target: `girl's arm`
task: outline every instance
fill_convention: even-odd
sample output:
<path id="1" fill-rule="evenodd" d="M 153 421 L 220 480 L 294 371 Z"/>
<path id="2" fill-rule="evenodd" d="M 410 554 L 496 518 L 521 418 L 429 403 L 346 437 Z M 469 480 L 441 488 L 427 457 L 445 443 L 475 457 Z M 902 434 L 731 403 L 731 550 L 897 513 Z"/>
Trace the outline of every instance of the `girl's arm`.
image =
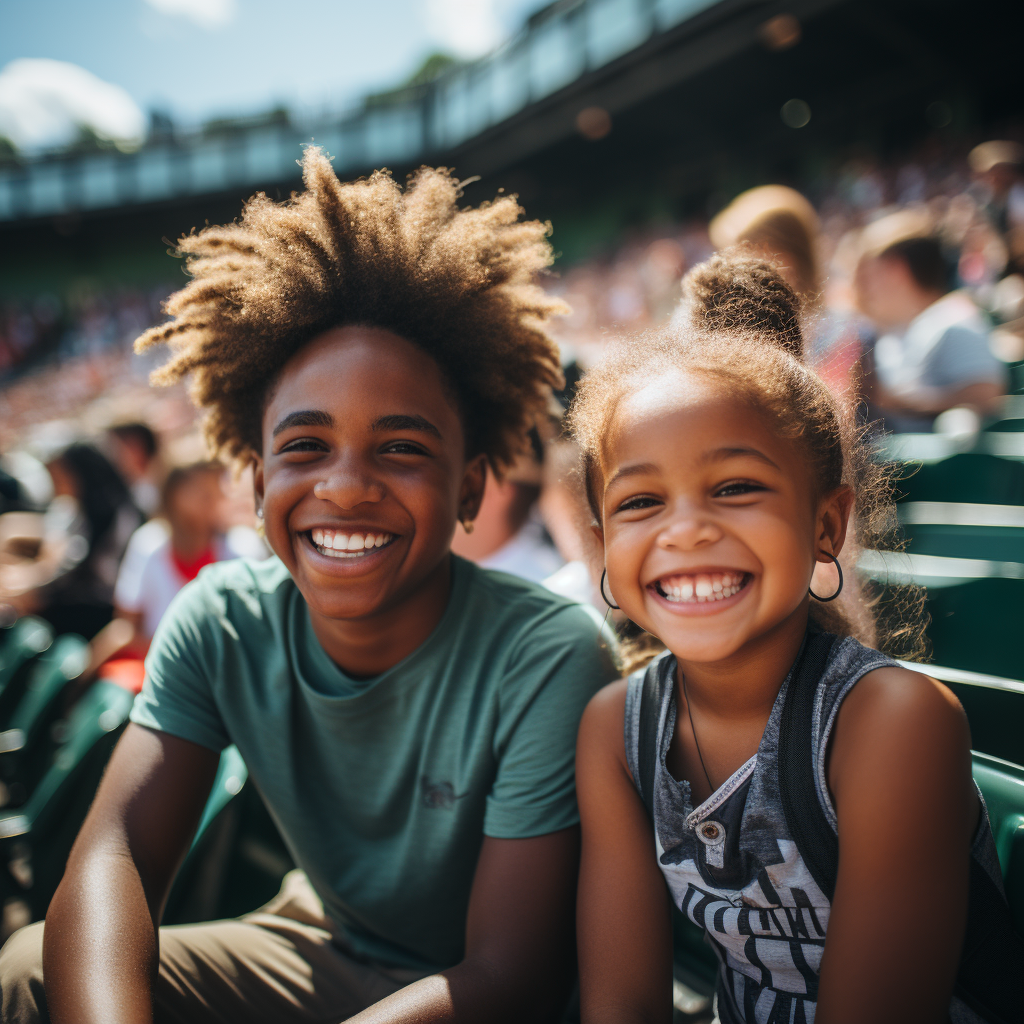
<path id="1" fill-rule="evenodd" d="M 582 850 L 577 906 L 577 933 L 583 1024 L 666 1024 L 672 1020 L 672 941 L 670 911 L 665 884 L 657 863 L 651 824 L 633 784 L 625 760 L 623 726 L 626 686 L 624 681 L 607 686 L 592 699 L 582 718 L 577 747 L 577 792 L 582 822 Z"/>
<path id="2" fill-rule="evenodd" d="M 828 779 L 837 813 L 840 844 L 839 872 L 823 957 L 816 1023 L 824 1024 L 946 1022 L 966 926 L 971 840 L 978 821 L 979 803 L 972 783 L 969 728 L 962 708 L 950 692 L 934 680 L 907 670 L 890 667 L 869 673 L 854 688 L 840 709 L 829 756 Z"/>

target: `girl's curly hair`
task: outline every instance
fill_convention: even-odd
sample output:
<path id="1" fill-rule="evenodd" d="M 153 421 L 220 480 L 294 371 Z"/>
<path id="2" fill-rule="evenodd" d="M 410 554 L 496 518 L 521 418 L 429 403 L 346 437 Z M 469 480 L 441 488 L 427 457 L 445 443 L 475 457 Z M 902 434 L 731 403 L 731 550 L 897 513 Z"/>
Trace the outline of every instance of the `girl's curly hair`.
<path id="1" fill-rule="evenodd" d="M 581 448 L 585 487 L 592 514 L 600 521 L 601 454 L 608 427 L 621 398 L 666 371 L 679 370 L 709 375 L 725 382 L 733 394 L 767 414 L 777 432 L 803 447 L 823 495 L 846 483 L 854 493 L 853 519 L 841 560 L 848 585 L 835 603 L 811 602 L 811 616 L 826 631 L 852 636 L 901 657 L 921 658 L 926 652 L 923 590 L 905 587 L 900 593 L 874 592 L 857 578 L 856 559 L 864 548 L 897 548 L 893 469 L 878 462 L 852 413 L 804 362 L 800 300 L 772 263 L 753 255 L 748 247 L 721 252 L 691 270 L 684 281 L 684 300 L 668 328 L 617 344 L 581 382 L 570 415 L 571 429 Z M 636 667 L 661 646 L 635 626 L 624 650 L 626 667 Z"/>
<path id="2" fill-rule="evenodd" d="M 205 412 L 204 431 L 213 451 L 245 463 L 261 452 L 262 412 L 282 367 L 308 341 L 335 326 L 366 325 L 388 329 L 419 346 L 436 360 L 456 395 L 466 433 L 467 455 L 485 454 L 495 473 L 508 466 L 527 443 L 527 432 L 562 379 L 557 346 L 549 332 L 550 318 L 567 310 L 534 282 L 538 273 L 552 262 L 548 223 L 519 220 L 522 211 L 514 197 L 502 196 L 477 208 L 459 209 L 460 183 L 449 170 L 421 168 L 403 190 L 385 170 L 355 182 L 341 183 L 320 148 L 308 147 L 302 163 L 305 190 L 280 204 L 259 193 L 246 204 L 240 221 L 183 236 L 178 247 L 192 281 L 166 301 L 170 321 L 147 331 L 135 342 L 138 351 L 167 342 L 174 356 L 151 377 L 154 384 L 171 384 L 191 376 L 190 395 Z"/>

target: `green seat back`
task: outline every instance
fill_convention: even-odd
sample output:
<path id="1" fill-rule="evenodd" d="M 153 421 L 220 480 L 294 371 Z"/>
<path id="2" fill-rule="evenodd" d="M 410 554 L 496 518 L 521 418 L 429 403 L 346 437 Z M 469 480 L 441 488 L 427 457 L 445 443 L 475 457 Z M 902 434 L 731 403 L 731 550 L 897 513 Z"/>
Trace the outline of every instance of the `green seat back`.
<path id="1" fill-rule="evenodd" d="M 46 650 L 51 645 L 53 638 L 53 631 L 47 623 L 34 617 L 27 616 L 19 619 L 12 625 L 0 630 L 0 717 L 3 713 L 3 704 L 8 704 L 17 699 L 17 694 L 8 692 L 19 673 L 30 661 Z"/>
<path id="2" fill-rule="evenodd" d="M 922 465 L 916 470 L 908 466 L 907 475 L 897 482 L 897 488 L 905 500 L 918 501 L 957 502 L 989 504 L 1024 504 L 1024 466 L 1019 462 L 984 453 L 964 453 L 954 455 L 936 463 Z"/>
<path id="3" fill-rule="evenodd" d="M 972 757 L 974 778 L 983 794 L 990 819 L 1007 896 L 1018 932 L 1024 933 L 1024 768 L 988 755 L 975 752 Z"/>
<path id="4" fill-rule="evenodd" d="M 996 578 L 967 579 L 955 585 L 930 588 L 928 595 L 928 609 L 932 619 L 928 632 L 934 660 L 939 664 L 1010 678 L 1024 677 L 1024 647 L 1021 643 L 1021 632 L 1024 627 L 1024 579 Z"/>
<path id="5" fill-rule="evenodd" d="M 196 849 L 207 829 L 233 798 L 239 794 L 246 783 L 248 775 L 247 768 L 237 748 L 232 745 L 222 751 L 215 779 L 194 838 L 191 849 Z"/>
<path id="6" fill-rule="evenodd" d="M 1018 418 L 1011 418 L 997 421 L 987 426 L 985 429 L 990 432 L 1024 432 L 1024 419 Z"/>
<path id="7" fill-rule="evenodd" d="M 121 686 L 101 680 L 93 684 L 73 708 L 63 731 L 64 739 L 51 765 L 18 815 L 24 830 L 45 836 L 47 829 L 57 822 L 63 803 L 62 799 L 74 785 L 88 759 L 95 756 L 100 745 L 111 747 L 122 726 L 126 723 L 135 696 Z M 0 833 L 12 834 L 14 816 L 8 816 L 6 830 L 0 824 Z"/>
<path id="8" fill-rule="evenodd" d="M 22 749 L 30 746 L 47 723 L 56 701 L 70 681 L 80 676 L 88 665 L 89 649 L 86 640 L 74 634 L 67 634 L 58 638 L 36 661 L 29 676 L 25 692 L 7 723 L 8 733 L 21 733 L 21 747 L 16 746 L 13 736 L 7 749 Z"/>
<path id="9" fill-rule="evenodd" d="M 1024 527 L 998 527 L 935 523 L 908 523 L 902 528 L 907 541 L 906 550 L 912 554 L 931 555 L 959 558 L 977 559 L 1024 564 Z"/>

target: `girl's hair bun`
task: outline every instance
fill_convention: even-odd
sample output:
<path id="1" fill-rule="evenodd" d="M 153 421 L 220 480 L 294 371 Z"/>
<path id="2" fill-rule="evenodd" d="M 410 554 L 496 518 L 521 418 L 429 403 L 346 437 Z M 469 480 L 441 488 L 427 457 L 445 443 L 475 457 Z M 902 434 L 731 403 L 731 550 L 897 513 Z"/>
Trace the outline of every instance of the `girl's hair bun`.
<path id="1" fill-rule="evenodd" d="M 797 295 L 774 265 L 745 247 L 735 247 L 716 254 L 690 271 L 683 280 L 685 307 L 693 326 L 712 333 L 733 332 L 752 334 L 789 352 L 798 359 L 803 359 L 803 340 L 800 323 L 801 304 Z"/>

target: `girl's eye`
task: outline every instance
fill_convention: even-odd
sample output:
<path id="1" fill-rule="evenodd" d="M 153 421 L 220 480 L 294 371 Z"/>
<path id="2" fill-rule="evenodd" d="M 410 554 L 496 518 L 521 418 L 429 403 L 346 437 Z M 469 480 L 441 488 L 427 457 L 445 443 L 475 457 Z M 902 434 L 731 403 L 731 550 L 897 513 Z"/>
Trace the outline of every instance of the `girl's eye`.
<path id="1" fill-rule="evenodd" d="M 397 454 L 404 455 L 408 454 L 419 455 L 424 455 L 429 454 L 424 448 L 414 443 L 406 441 L 396 441 L 385 446 L 381 451 L 385 454 Z"/>
<path id="2" fill-rule="evenodd" d="M 301 438 L 284 445 L 278 454 L 284 454 L 325 451 L 326 447 L 323 442 L 313 438 Z"/>
<path id="3" fill-rule="evenodd" d="M 715 491 L 714 497 L 727 497 L 738 496 L 751 493 L 763 491 L 766 489 L 763 485 L 750 481 L 733 481 L 723 485 Z"/>
<path id="4" fill-rule="evenodd" d="M 630 498 L 620 504 L 617 511 L 632 511 L 641 510 L 653 507 L 660 503 L 659 499 L 649 496 L 645 496 L 641 495 Z"/>

